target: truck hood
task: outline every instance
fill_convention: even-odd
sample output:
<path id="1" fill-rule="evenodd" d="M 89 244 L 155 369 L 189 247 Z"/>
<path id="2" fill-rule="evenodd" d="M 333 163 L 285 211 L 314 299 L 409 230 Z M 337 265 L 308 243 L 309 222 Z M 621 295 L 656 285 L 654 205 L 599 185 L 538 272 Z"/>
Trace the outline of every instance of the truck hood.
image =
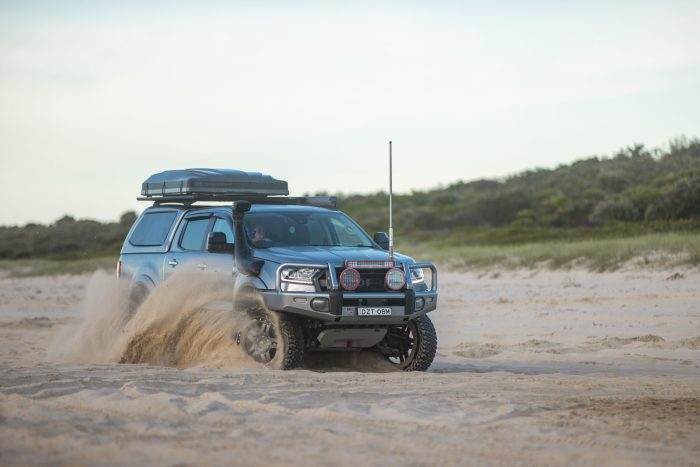
<path id="1" fill-rule="evenodd" d="M 347 260 L 372 259 L 372 260 L 387 259 L 389 255 L 387 251 L 370 247 L 273 247 L 264 249 L 255 249 L 253 252 L 254 257 L 267 261 L 275 262 L 280 264 L 285 263 L 317 263 L 324 264 L 329 262 L 339 266 L 343 264 Z M 395 253 L 396 263 L 413 262 L 412 258 L 407 256 Z"/>

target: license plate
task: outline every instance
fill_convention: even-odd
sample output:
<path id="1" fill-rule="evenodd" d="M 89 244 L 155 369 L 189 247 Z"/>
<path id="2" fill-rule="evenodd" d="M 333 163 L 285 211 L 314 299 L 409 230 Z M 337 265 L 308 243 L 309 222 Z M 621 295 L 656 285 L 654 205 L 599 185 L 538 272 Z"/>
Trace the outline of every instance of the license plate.
<path id="1" fill-rule="evenodd" d="M 391 307 L 358 307 L 357 312 L 357 316 L 391 316 Z"/>

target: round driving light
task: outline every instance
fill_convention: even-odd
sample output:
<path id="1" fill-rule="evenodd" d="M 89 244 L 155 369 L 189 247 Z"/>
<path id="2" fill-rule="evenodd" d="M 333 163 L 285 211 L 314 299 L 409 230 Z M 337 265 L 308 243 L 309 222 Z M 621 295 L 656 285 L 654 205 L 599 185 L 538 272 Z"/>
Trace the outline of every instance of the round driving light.
<path id="1" fill-rule="evenodd" d="M 415 300 L 415 311 L 422 311 L 425 305 L 425 299 L 422 297 L 417 297 Z M 312 305 L 313 307 L 313 302 Z"/>
<path id="2" fill-rule="evenodd" d="M 355 269 L 351 268 L 347 268 L 341 272 L 339 280 L 341 285 L 343 289 L 350 291 L 354 291 L 359 287 L 360 283 L 360 273 Z"/>
<path id="3" fill-rule="evenodd" d="M 404 274 L 402 270 L 398 268 L 391 268 L 387 273 L 385 277 L 385 284 L 389 289 L 394 290 L 399 290 L 405 285 L 406 279 Z"/>

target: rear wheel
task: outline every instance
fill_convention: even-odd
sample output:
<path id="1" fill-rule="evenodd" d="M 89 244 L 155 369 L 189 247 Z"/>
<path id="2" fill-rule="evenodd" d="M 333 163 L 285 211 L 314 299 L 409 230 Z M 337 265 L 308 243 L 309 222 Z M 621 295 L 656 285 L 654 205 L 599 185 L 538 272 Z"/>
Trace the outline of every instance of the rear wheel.
<path id="1" fill-rule="evenodd" d="M 304 335 L 300 322 L 295 318 L 268 310 L 261 307 L 257 307 L 248 310 L 249 319 L 242 329 L 236 336 L 236 342 L 248 356 L 257 362 L 274 369 L 291 369 L 300 367 L 303 359 L 304 345 Z"/>
<path id="2" fill-rule="evenodd" d="M 377 345 L 377 349 L 389 362 L 405 371 L 426 371 L 430 366 L 436 354 L 437 338 L 433 324 L 426 314 L 416 319 L 410 321 L 402 326 L 390 328 L 382 341 Z"/>

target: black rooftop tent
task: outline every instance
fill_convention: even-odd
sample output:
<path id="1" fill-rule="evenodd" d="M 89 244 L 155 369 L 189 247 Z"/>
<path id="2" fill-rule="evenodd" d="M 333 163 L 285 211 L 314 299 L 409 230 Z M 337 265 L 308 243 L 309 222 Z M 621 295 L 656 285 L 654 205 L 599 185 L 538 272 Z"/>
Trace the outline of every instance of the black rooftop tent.
<path id="1" fill-rule="evenodd" d="M 143 201 L 152 201 L 158 204 L 171 202 L 188 204 L 199 201 L 233 201 L 246 200 L 254 203 L 265 204 L 290 204 L 316 206 L 336 209 L 336 198 L 327 196 L 289 197 L 288 183 L 283 180 L 278 180 L 268 175 L 257 172 L 247 172 L 230 169 L 193 168 L 195 169 L 168 170 L 152 175 L 142 183 L 141 196 L 136 199 Z"/>
<path id="2" fill-rule="evenodd" d="M 215 169 L 195 168 L 197 169 L 168 170 L 153 175 L 143 182 L 141 191 L 142 199 L 152 200 L 219 199 L 225 200 L 239 196 L 269 196 L 280 195 L 285 196 L 289 194 L 287 182 L 258 172 L 246 172 L 229 169 Z"/>

